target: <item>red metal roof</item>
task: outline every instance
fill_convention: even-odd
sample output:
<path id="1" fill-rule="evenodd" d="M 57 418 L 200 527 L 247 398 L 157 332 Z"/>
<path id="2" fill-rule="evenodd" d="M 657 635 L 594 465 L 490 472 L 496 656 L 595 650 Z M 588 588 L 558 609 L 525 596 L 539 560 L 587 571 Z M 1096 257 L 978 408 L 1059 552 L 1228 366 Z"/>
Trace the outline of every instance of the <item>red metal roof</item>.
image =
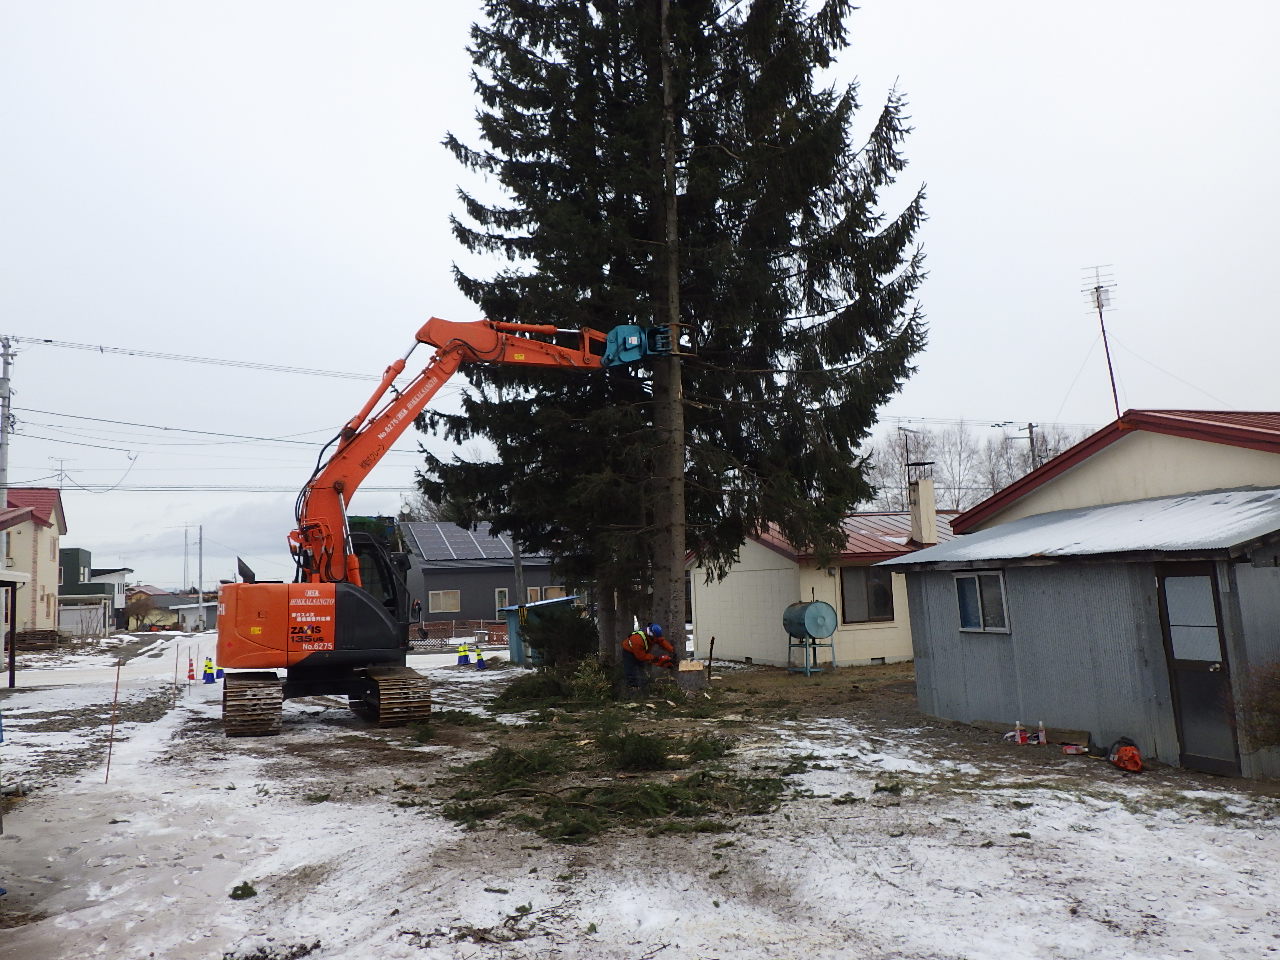
<path id="1" fill-rule="evenodd" d="M 845 537 L 845 547 L 836 559 L 847 562 L 851 561 L 874 563 L 908 554 L 927 546 L 911 540 L 911 518 L 909 512 L 873 512 L 852 514 L 846 517 L 841 524 Z M 804 551 L 799 551 L 789 543 L 777 528 L 771 525 L 765 532 L 752 539 L 794 561 L 813 560 L 814 554 Z M 954 539 L 950 522 L 955 513 L 947 511 L 938 511 L 936 526 L 939 543 Z"/>
<path id="2" fill-rule="evenodd" d="M 60 492 L 57 488 L 27 488 L 15 487 L 8 490 L 8 507 L 31 507 L 35 517 L 42 525 L 48 526 L 53 524 L 55 515 L 62 516 Z"/>
<path id="3" fill-rule="evenodd" d="M 1131 431 L 1140 430 L 1280 454 L 1280 412 L 1203 411 L 1183 410 L 1129 410 L 1115 421 L 1002 490 L 954 518 L 951 526 L 957 534 L 967 533 L 1003 510 L 1022 497 L 1082 462 Z"/>

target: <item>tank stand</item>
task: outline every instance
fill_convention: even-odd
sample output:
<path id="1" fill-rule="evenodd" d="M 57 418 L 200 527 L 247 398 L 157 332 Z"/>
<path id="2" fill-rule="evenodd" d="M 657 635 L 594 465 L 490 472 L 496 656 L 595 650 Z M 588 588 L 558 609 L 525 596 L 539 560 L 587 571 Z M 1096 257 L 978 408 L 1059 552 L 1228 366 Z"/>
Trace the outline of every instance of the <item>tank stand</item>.
<path id="1" fill-rule="evenodd" d="M 818 649 L 823 648 L 830 650 L 830 664 L 833 668 L 837 665 L 834 653 L 834 638 L 821 639 L 789 637 L 788 650 L 788 669 L 792 672 L 802 673 L 807 676 L 822 672 L 824 666 L 819 662 Z M 793 651 L 799 648 L 802 652 L 802 666 L 792 666 Z"/>

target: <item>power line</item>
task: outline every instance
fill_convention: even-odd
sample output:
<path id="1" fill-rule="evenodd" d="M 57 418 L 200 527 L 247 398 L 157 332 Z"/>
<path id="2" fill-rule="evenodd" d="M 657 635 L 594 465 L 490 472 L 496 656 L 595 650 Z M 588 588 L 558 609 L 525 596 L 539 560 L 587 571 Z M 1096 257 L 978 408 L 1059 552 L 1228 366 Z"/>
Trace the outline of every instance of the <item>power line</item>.
<path id="1" fill-rule="evenodd" d="M 107 353 L 173 361 L 260 370 L 262 371 L 358 380 L 381 380 L 381 374 L 373 375 L 309 368 L 292 367 L 283 365 L 165 353 L 129 348 L 59 341 L 45 338 L 9 336 L 15 342 L 81 350 L 103 354 Z"/>
<path id="2" fill-rule="evenodd" d="M 182 428 L 68 414 L 40 409 L 15 407 L 14 409 L 24 412 L 106 424 L 114 426 L 127 426 L 160 431 L 226 438 L 233 440 L 301 446 L 313 449 L 324 444 L 319 440 L 311 441 L 291 439 L 287 437 L 261 437 L 249 435 L 242 435 L 189 428 Z M 417 454 L 418 450 L 392 449 L 386 453 L 404 453 Z M 36 424 L 54 429 L 67 429 L 53 424 Z M 197 444 L 174 443 L 164 445 L 179 446 L 209 445 Z M 156 445 L 154 441 L 144 440 L 140 442 Z M 331 431 L 325 430 L 326 437 Z M 53 439 L 36 437 L 35 439 Z M 73 442 L 57 440 L 56 442 Z M 306 432 L 322 432 L 318 430 Z"/>
<path id="3" fill-rule="evenodd" d="M 279 493 L 298 494 L 298 485 L 276 485 L 237 486 L 222 484 L 141 484 L 122 486 L 106 484 L 75 484 L 80 490 L 90 493 L 113 492 L 184 493 L 257 493 L 272 494 Z M 364 484 L 360 486 L 360 492 L 395 493 L 404 493 L 411 489 L 412 485 L 390 486 L 379 486 Z M 11 489 L 23 487 L 27 484 L 11 484 Z"/>

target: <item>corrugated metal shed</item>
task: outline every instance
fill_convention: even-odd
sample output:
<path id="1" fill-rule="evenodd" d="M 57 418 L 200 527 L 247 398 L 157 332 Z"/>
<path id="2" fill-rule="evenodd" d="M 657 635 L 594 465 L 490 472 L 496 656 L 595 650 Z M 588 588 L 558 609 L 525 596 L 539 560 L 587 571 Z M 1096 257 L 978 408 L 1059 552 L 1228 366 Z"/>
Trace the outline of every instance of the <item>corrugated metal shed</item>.
<path id="1" fill-rule="evenodd" d="M 1031 516 L 959 538 L 885 563 L 889 565 L 921 565 L 1043 558 L 1059 558 L 1140 553 L 1202 553 L 1227 551 L 1265 538 L 1280 530 L 1280 489 L 1250 488 L 1183 495 L 1060 511 Z"/>

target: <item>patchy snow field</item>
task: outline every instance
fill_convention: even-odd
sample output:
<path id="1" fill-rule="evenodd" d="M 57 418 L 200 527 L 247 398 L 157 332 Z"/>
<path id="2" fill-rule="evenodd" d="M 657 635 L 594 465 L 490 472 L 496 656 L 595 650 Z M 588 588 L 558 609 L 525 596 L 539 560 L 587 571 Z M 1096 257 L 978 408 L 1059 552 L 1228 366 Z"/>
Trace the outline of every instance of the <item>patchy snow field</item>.
<path id="1" fill-rule="evenodd" d="M 926 718 L 890 725 L 848 711 L 732 727 L 739 767 L 793 764 L 792 795 L 774 814 L 743 818 L 730 833 L 645 837 L 640 831 L 608 834 L 585 846 L 560 846 L 515 829 L 467 831 L 424 806 L 398 806 L 393 800 L 504 737 L 503 727 L 461 731 L 456 742 L 427 743 L 365 727 L 334 699 L 314 698 L 287 703 L 285 731 L 277 738 L 226 740 L 217 727 L 220 685 L 185 685 L 187 650 L 198 668 L 214 637 L 166 635 L 124 665 L 109 783 L 100 754 L 115 683 L 114 657 L 95 652 L 19 672 L 19 690 L 0 695 L 5 724 L 0 775 L 37 788 L 6 814 L 0 850 L 0 960 L 247 958 L 362 960 L 496 958 L 773 960 L 835 957 L 865 960 L 1065 960 L 1077 958 L 1261 958 L 1280 954 L 1280 804 L 1243 782 L 1158 775 L 1131 777 L 1082 756 L 1028 768 L 1017 763 L 1019 747 L 968 756 L 946 743 Z M 480 672 L 452 667 L 446 655 L 410 658 L 434 679 L 438 707 L 477 710 L 513 677 L 513 668 Z M 247 881 L 257 896 L 231 900 L 231 889 Z M 173 702 L 175 655 L 182 683 Z"/>

